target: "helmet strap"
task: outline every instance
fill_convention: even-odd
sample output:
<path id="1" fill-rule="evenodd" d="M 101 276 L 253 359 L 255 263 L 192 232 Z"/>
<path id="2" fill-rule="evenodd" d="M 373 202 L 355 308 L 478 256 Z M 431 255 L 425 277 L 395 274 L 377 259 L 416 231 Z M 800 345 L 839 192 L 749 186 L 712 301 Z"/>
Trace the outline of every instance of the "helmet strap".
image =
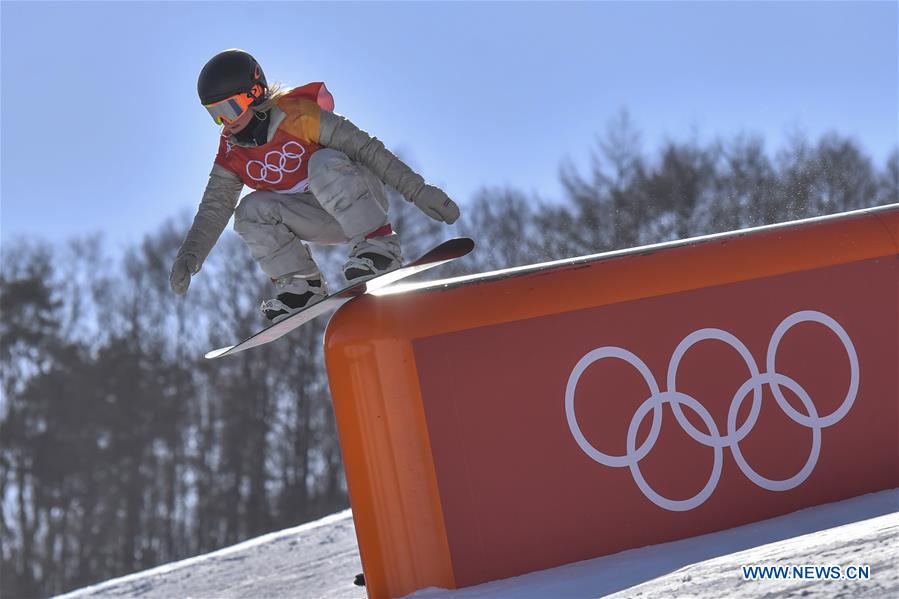
<path id="1" fill-rule="evenodd" d="M 266 93 L 265 87 L 258 83 L 255 83 L 247 94 L 253 98 L 254 98 L 253 104 L 256 105 L 263 103 L 265 99 Z"/>

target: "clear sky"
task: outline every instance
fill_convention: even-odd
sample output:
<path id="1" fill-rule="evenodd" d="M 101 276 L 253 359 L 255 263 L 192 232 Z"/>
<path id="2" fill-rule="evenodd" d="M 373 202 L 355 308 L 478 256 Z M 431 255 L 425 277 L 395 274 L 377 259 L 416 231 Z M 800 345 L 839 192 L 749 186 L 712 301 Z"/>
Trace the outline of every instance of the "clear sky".
<path id="1" fill-rule="evenodd" d="M 222 49 L 239 46 L 258 57 L 269 80 L 293 84 L 324 80 L 335 96 L 337 110 L 400 153 L 431 182 L 443 186 L 464 208 L 480 186 L 511 186 L 547 199 L 559 198 L 558 169 L 564 158 L 585 165 L 598 135 L 621 109 L 627 108 L 649 151 L 665 138 L 684 139 L 696 131 L 702 139 L 748 132 L 763 135 L 770 150 L 776 149 L 789 131 L 800 127 L 814 137 L 829 129 L 855 137 L 880 164 L 897 144 L 897 2 L 706 3 L 504 3 L 18 2 L 0 2 L 2 29 L 2 171 L 1 235 L 38 234 L 53 240 L 96 230 L 121 243 L 151 230 L 168 217 L 197 207 L 217 145 L 217 129 L 196 98 L 196 76 L 207 59 Z"/>

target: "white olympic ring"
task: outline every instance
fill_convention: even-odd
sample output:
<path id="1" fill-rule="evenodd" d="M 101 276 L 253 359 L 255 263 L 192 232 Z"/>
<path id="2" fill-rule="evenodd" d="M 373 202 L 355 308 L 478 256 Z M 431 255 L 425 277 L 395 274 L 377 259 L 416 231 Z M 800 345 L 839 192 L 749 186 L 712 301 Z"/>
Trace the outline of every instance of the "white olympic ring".
<path id="1" fill-rule="evenodd" d="M 729 447 L 738 466 L 747 478 L 761 488 L 773 491 L 785 491 L 796 487 L 806 480 L 815 468 L 821 449 L 821 430 L 839 422 L 853 406 L 859 386 L 859 364 L 856 350 L 844 328 L 831 317 L 818 311 L 806 310 L 793 313 L 776 327 L 767 349 L 766 372 L 760 372 L 748 348 L 732 334 L 717 328 L 700 329 L 690 334 L 675 349 L 668 366 L 666 391 L 661 391 L 650 369 L 639 357 L 623 348 L 608 346 L 592 350 L 581 358 L 569 376 L 565 396 L 565 407 L 569 428 L 579 447 L 593 460 L 609 467 L 627 467 L 639 488 L 647 498 L 660 507 L 673 511 L 686 511 L 696 508 L 709 498 L 719 482 L 723 465 L 723 450 Z M 639 372 L 649 388 L 650 396 L 638 407 L 628 427 L 625 455 L 609 455 L 598 450 L 586 439 L 578 424 L 574 404 L 577 385 L 584 371 L 594 363 L 605 358 L 616 358 L 627 362 Z M 779 344 L 788 330 L 801 322 L 816 322 L 829 328 L 841 341 L 849 357 L 850 369 L 849 390 L 841 405 L 829 415 L 820 416 L 808 393 L 795 380 L 776 372 L 776 355 Z M 667 498 L 656 492 L 643 477 L 638 463 L 654 448 L 661 429 L 664 404 L 669 404 L 678 424 L 695 441 L 713 449 L 714 461 L 709 481 L 701 491 L 689 499 L 675 500 Z M 745 361 L 751 376 L 735 393 L 728 412 L 726 435 L 722 436 L 709 411 L 696 399 L 676 389 L 677 369 L 685 353 L 694 345 L 702 340 L 717 340 L 732 346 Z M 769 386 L 779 407 L 790 419 L 812 431 L 812 447 L 807 461 L 797 474 L 784 480 L 774 480 L 763 477 L 750 466 L 740 451 L 739 444 L 754 428 L 760 412 L 764 384 Z M 653 415 L 651 428 L 645 441 L 637 448 L 638 429 L 650 410 Z M 782 393 L 781 386 L 786 387 L 798 397 L 807 413 L 803 414 L 791 406 Z M 684 415 L 681 404 L 692 410 L 703 422 L 709 433 L 698 430 Z M 737 418 L 740 408 L 751 390 L 752 404 L 746 421 L 738 427 Z"/>
<path id="2" fill-rule="evenodd" d="M 301 167 L 305 149 L 302 145 L 295 141 L 291 141 L 284 144 L 281 151 L 273 150 L 266 153 L 263 161 L 253 160 L 249 161 L 246 166 L 247 175 L 254 180 L 274 184 L 280 183 L 283 179 L 285 173 L 291 173 L 296 171 Z M 296 146 L 299 151 L 291 151 L 287 148 Z"/>

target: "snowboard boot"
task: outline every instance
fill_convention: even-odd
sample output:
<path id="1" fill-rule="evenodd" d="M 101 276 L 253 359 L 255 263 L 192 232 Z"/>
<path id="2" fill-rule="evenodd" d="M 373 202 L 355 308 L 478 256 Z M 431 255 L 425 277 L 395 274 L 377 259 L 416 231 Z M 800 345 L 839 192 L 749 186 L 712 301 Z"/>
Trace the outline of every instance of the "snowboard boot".
<path id="1" fill-rule="evenodd" d="M 320 274 L 314 275 L 314 278 L 306 278 L 295 273 L 290 273 L 272 281 L 283 291 L 277 294 L 276 298 L 262 301 L 261 310 L 264 316 L 273 322 L 278 322 L 299 311 L 324 299 L 328 293 L 327 285 L 322 279 Z"/>
<path id="2" fill-rule="evenodd" d="M 389 223 L 355 244 L 352 249 L 349 257 L 343 268 L 344 277 L 351 283 L 360 282 L 397 269 L 402 265 L 402 254 L 399 235 L 391 229 Z"/>

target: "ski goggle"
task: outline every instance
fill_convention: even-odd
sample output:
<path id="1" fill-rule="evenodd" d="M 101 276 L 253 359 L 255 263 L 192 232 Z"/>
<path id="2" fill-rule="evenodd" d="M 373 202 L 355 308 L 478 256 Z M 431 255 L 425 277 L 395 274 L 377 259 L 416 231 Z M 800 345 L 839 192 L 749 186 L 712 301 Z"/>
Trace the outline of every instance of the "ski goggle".
<path id="1" fill-rule="evenodd" d="M 256 98 L 252 95 L 248 93 L 240 93 L 215 103 L 204 105 L 216 123 L 220 125 L 225 124 L 230 125 L 244 115 L 250 108 Z"/>

